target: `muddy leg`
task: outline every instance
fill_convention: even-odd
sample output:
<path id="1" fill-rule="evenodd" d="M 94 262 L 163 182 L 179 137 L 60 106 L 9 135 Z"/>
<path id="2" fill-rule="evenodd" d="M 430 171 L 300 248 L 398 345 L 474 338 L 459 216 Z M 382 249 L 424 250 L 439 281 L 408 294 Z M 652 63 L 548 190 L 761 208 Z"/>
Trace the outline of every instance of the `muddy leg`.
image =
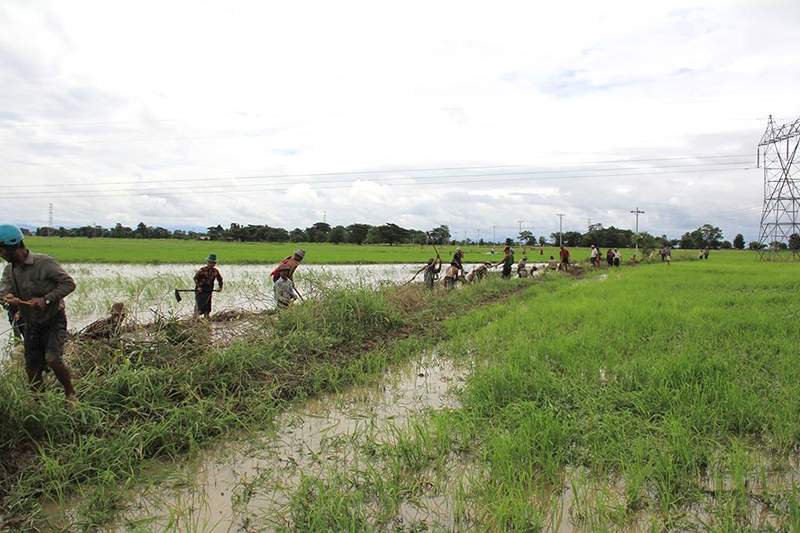
<path id="1" fill-rule="evenodd" d="M 62 362 L 48 361 L 48 365 L 53 371 L 56 377 L 63 387 L 67 398 L 74 396 L 75 392 L 72 383 L 71 373 L 67 366 Z"/>

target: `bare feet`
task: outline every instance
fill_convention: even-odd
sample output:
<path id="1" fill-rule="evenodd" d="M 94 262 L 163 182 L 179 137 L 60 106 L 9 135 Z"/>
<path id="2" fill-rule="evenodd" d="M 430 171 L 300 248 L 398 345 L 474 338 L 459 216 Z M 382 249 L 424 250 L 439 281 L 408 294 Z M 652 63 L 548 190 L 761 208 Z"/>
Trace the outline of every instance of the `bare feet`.
<path id="1" fill-rule="evenodd" d="M 75 394 L 72 394 L 66 397 L 66 408 L 67 410 L 71 410 L 80 403 L 78 399 Z"/>

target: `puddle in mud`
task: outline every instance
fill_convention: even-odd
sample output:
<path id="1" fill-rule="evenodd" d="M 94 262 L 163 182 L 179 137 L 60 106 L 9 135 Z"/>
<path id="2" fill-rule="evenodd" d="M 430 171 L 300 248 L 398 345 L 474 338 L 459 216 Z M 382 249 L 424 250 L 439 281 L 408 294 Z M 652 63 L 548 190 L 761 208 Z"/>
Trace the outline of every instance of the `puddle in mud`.
<path id="1" fill-rule="evenodd" d="M 201 458 L 184 467 L 166 467 L 177 470 L 167 480 L 132 497 L 131 507 L 108 531 L 127 531 L 131 529 L 161 530 L 178 520 L 182 523 L 191 523 L 196 531 L 235 531 L 254 518 L 281 509 L 302 475 L 323 475 L 327 468 L 349 464 L 361 453 L 356 443 L 369 438 L 379 443 L 391 438 L 390 425 L 400 427 L 414 414 L 424 410 L 458 406 L 450 389 L 463 383 L 465 372 L 427 352 L 417 360 L 393 369 L 373 385 L 352 387 L 338 394 L 329 394 L 312 398 L 302 405 L 288 410 L 276 420 L 277 430 L 259 438 L 221 444 L 204 453 Z M 401 509 L 401 519 L 414 522 L 446 519 L 443 501 L 431 497 L 427 513 L 416 505 Z M 54 504 L 44 507 L 52 525 L 64 525 L 64 512 Z M 74 514 L 75 501 L 67 505 L 67 515 Z"/>

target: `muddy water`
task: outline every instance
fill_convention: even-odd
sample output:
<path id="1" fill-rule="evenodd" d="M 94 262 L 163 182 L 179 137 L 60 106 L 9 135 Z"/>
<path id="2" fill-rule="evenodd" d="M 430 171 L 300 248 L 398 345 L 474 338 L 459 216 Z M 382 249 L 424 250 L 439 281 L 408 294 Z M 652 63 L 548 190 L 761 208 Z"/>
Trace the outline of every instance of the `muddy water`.
<path id="1" fill-rule="evenodd" d="M 332 465 L 345 466 L 358 459 L 358 447 L 353 443 L 369 438 L 381 443 L 391 435 L 388 425 L 402 426 L 410 416 L 423 410 L 458 406 L 451 389 L 463 383 L 465 373 L 429 352 L 416 360 L 394 369 L 372 385 L 352 387 L 340 393 L 312 398 L 303 405 L 289 410 L 280 416 L 274 432 L 238 442 L 227 442 L 209 450 L 189 465 L 166 467 L 172 471 L 167 480 L 131 496 L 130 508 L 117 523 L 109 527 L 106 531 L 126 531 L 135 527 L 144 527 L 148 530 L 164 530 L 177 521 L 193 524 L 193 531 L 235 531 L 269 515 L 277 516 L 302 475 L 321 475 Z M 401 508 L 398 517 L 408 523 L 429 522 L 446 523 L 452 514 L 443 498 L 432 496 L 423 507 L 418 504 Z M 44 509 L 54 527 L 68 525 L 71 512 L 49 505 Z"/>

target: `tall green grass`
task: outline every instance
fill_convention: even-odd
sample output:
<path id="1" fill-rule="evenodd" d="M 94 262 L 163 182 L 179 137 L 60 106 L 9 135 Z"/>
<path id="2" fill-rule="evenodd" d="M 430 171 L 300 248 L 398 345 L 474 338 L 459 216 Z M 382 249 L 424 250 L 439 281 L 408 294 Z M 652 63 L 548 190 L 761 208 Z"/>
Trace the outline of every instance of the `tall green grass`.
<path id="1" fill-rule="evenodd" d="M 362 529 L 387 530 L 401 503 L 413 501 L 415 482 L 423 472 L 433 494 L 447 502 L 448 516 L 440 523 L 427 525 L 445 530 L 533 531 L 555 529 L 565 516 L 572 526 L 591 531 L 645 530 L 737 531 L 746 530 L 793 530 L 800 521 L 796 483 L 800 470 L 794 458 L 800 442 L 800 360 L 796 344 L 800 336 L 799 265 L 744 262 L 712 254 L 713 259 L 615 270 L 574 283 L 541 283 L 499 305 L 481 308 L 448 323 L 450 355 L 471 368 L 457 409 L 422 414 L 406 426 L 387 429 L 393 440 L 356 467 L 331 465 L 330 471 L 298 488 L 290 530 L 346 529 L 369 509 L 381 511 Z M 347 495 L 348 515 L 340 515 L 334 502 Z M 365 476 L 367 471 L 384 472 L 383 480 Z"/>

